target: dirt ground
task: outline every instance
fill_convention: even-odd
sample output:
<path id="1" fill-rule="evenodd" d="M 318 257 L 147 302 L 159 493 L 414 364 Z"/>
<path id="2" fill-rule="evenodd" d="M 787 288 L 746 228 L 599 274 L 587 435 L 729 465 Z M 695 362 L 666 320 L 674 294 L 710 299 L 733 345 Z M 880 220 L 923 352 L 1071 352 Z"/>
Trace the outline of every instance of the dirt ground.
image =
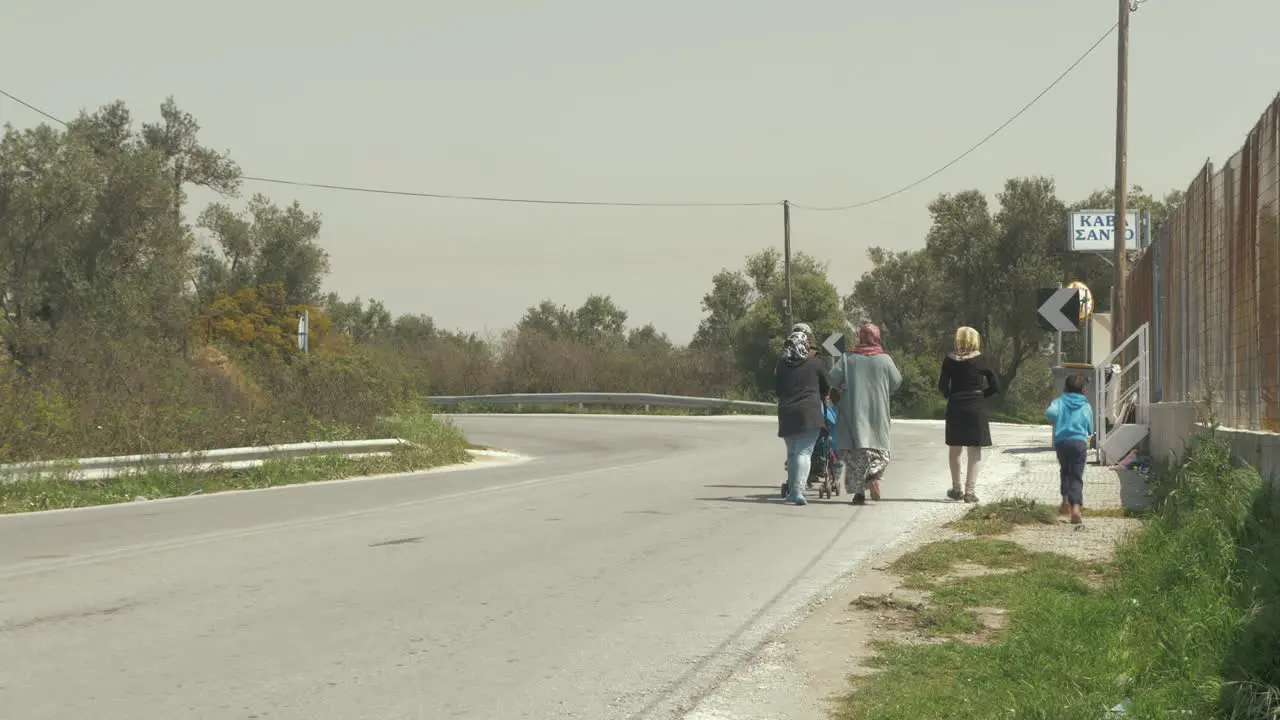
<path id="1" fill-rule="evenodd" d="M 911 629 L 910 605 L 927 601 L 925 594 L 902 587 L 902 579 L 886 571 L 887 566 L 899 557 L 930 542 L 974 537 L 947 527 L 933 527 L 913 534 L 872 565 L 859 571 L 789 631 L 767 645 L 714 696 L 706 699 L 686 720 L 829 720 L 834 702 L 852 691 L 848 679 L 873 673 L 867 665 L 876 641 L 933 642 Z M 1030 551 L 1059 553 L 1085 561 L 1103 561 L 1112 558 L 1117 541 L 1141 522 L 1130 518 L 1086 517 L 1086 522 L 1077 528 L 1061 521 L 1052 525 L 1020 526 L 1007 535 L 993 537 L 1012 540 Z M 1005 622 L 1000 608 L 977 608 L 978 616 L 990 633 L 999 629 Z M 951 575 L 994 572 L 984 567 L 958 565 Z M 980 643 L 984 635 L 980 633 L 972 638 Z"/>

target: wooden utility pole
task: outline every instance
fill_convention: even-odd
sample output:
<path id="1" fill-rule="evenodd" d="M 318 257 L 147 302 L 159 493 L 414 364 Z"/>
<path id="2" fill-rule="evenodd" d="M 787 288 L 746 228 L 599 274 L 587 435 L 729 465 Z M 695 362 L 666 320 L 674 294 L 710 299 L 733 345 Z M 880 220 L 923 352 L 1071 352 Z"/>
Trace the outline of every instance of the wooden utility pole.
<path id="1" fill-rule="evenodd" d="M 789 201 L 783 200 L 784 242 L 784 268 L 786 295 L 785 315 L 786 327 L 783 334 L 789 332 L 794 323 L 792 303 L 791 247 L 790 216 L 790 208 Z"/>
<path id="2" fill-rule="evenodd" d="M 1131 0 L 1119 0 L 1117 83 L 1115 189 L 1114 267 L 1112 320 L 1112 346 L 1114 350 L 1127 338 L 1125 318 L 1127 305 L 1126 283 L 1127 279 L 1127 253 L 1126 230 L 1127 208 L 1127 94 L 1130 5 Z M 1135 238 L 1140 228 L 1134 228 Z"/>

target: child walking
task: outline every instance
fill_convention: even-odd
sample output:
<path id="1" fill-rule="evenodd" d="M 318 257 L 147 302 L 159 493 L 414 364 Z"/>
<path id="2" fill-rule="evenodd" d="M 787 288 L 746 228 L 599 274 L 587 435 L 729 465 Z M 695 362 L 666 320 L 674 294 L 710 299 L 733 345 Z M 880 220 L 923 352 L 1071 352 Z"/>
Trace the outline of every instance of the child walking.
<path id="1" fill-rule="evenodd" d="M 1088 443 L 1094 432 L 1094 419 L 1092 409 L 1085 394 L 1085 378 L 1079 374 L 1074 374 L 1065 379 L 1065 393 L 1052 401 L 1046 412 L 1047 419 L 1053 424 L 1053 442 L 1059 462 L 1062 500 L 1061 514 L 1070 514 L 1071 524 L 1082 524 L 1083 486 L 1083 475 L 1086 467 Z"/>
<path id="2" fill-rule="evenodd" d="M 842 396 L 840 389 L 832 387 L 829 392 L 827 401 L 824 405 L 824 415 L 828 431 L 828 442 L 830 450 L 830 456 L 833 460 L 828 470 L 832 477 L 840 479 L 843 466 L 839 459 L 841 456 L 839 448 L 835 443 L 839 404 Z"/>

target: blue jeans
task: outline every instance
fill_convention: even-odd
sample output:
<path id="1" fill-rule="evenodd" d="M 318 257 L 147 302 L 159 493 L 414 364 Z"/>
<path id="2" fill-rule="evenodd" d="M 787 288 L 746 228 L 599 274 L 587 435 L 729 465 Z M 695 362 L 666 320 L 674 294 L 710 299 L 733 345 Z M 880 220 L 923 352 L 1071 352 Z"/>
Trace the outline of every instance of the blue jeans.
<path id="1" fill-rule="evenodd" d="M 1070 505 L 1083 505 L 1083 476 L 1087 463 L 1087 443 L 1077 440 L 1071 440 L 1057 443 L 1055 449 L 1060 465 L 1060 473 L 1061 495 L 1067 498 Z"/>
<path id="2" fill-rule="evenodd" d="M 788 497 L 793 498 L 802 496 L 802 490 L 810 472 L 812 454 L 820 432 L 820 428 L 812 428 L 783 438 L 787 451 L 787 467 Z"/>

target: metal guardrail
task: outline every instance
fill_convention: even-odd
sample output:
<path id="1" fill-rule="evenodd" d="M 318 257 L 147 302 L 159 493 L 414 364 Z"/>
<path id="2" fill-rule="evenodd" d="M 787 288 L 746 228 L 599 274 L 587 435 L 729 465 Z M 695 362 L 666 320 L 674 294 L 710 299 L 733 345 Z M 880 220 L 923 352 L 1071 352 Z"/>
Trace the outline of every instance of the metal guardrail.
<path id="1" fill-rule="evenodd" d="M 239 468 L 259 465 L 267 461 L 329 455 L 354 457 L 383 454 L 412 443 L 398 438 L 342 441 L 310 442 L 263 446 L 217 449 L 204 451 L 143 455 L 112 456 L 0 465 L 0 484 L 34 476 L 66 473 L 68 480 L 78 481 L 107 478 L 152 468 L 179 467 L 190 472 L 202 472 L 222 468 Z"/>
<path id="2" fill-rule="evenodd" d="M 555 405 L 594 405 L 643 407 L 647 410 L 654 407 L 692 408 L 749 411 L 772 410 L 776 409 L 775 403 L 643 393 L 618 393 L 585 392 L 581 393 L 529 393 L 484 395 L 432 396 L 427 399 L 429 404 L 439 406 L 450 406 L 466 404 L 495 405 L 532 405 L 536 406 Z"/>

